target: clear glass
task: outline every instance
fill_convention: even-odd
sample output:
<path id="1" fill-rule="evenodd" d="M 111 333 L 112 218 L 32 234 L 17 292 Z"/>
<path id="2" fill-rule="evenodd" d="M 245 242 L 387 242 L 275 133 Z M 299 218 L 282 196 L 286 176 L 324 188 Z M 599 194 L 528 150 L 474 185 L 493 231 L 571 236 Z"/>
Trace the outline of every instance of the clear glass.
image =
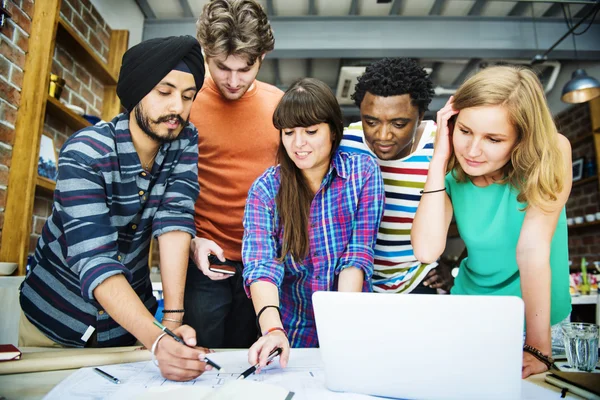
<path id="1" fill-rule="evenodd" d="M 579 371 L 590 372 L 594 370 L 598 361 L 599 327 L 598 325 L 586 323 L 565 323 L 561 325 L 563 333 L 563 337 L 567 358 L 570 365 Z"/>

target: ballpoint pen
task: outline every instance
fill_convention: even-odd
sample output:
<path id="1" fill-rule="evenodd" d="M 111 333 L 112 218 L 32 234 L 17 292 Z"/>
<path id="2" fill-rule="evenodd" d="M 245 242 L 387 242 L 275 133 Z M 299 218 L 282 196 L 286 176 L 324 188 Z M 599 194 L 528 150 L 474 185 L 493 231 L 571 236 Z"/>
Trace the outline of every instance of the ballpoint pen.
<path id="1" fill-rule="evenodd" d="M 242 380 L 246 378 L 252 374 L 259 368 L 260 364 L 261 363 L 257 363 L 257 364 L 249 368 L 240 375 L 237 379 L 238 380 Z M 267 359 L 267 364 L 268 364 L 277 356 L 281 354 L 282 350 L 281 348 L 275 348 L 269 355 Z"/>
<path id="2" fill-rule="evenodd" d="M 95 372 L 104 378 L 115 384 L 120 384 L 121 382 L 119 379 L 113 376 L 98 368 L 93 368 L 94 372 Z"/>
<path id="3" fill-rule="evenodd" d="M 155 325 L 161 329 L 164 332 L 175 340 L 180 343 L 187 346 L 187 344 L 178 336 L 166 327 L 157 321 L 153 321 Z M 222 371 L 222 368 L 217 364 L 206 357 L 205 357 L 203 361 L 208 364 L 220 371 Z"/>

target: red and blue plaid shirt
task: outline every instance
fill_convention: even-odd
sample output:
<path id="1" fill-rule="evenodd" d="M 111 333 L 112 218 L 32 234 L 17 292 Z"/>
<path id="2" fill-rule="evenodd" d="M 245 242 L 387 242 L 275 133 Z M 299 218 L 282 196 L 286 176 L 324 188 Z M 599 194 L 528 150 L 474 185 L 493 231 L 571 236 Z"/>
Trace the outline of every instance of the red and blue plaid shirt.
<path id="1" fill-rule="evenodd" d="M 280 184 L 280 166 L 270 168 L 255 181 L 249 192 L 244 215 L 244 234 L 242 252 L 244 267 L 243 275 L 246 292 L 250 296 L 249 286 L 256 281 L 270 281 L 279 288 L 280 305 L 283 325 L 287 332 L 292 347 L 318 347 L 318 341 L 312 304 L 312 294 L 317 291 L 328 291 L 337 290 L 337 277 L 342 270 L 348 267 L 355 267 L 363 270 L 365 279 L 362 291 L 372 291 L 371 278 L 373 271 L 374 248 L 384 204 L 384 188 L 379 167 L 371 156 L 360 154 L 350 154 L 338 151 L 332 158 L 331 166 L 311 204 L 309 220 L 309 254 L 303 261 L 294 260 L 289 254 L 282 262 L 278 261 L 282 251 L 283 230 L 275 201 Z"/>

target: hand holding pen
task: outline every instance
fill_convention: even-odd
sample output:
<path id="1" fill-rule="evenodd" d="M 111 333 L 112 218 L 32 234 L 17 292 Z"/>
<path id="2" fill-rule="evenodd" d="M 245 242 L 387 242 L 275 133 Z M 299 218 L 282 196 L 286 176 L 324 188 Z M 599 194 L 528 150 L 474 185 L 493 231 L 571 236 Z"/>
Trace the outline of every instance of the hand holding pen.
<path id="1" fill-rule="evenodd" d="M 154 324 L 162 330 L 168 335 L 178 342 L 184 345 L 188 346 L 182 339 L 170 330 L 157 321 L 154 321 Z M 202 361 L 215 368 L 220 371 L 223 369 L 217 364 L 212 361 L 206 357 L 205 356 Z"/>
<path id="2" fill-rule="evenodd" d="M 245 379 L 256 371 L 256 370 L 260 368 L 260 364 L 258 363 L 257 363 L 242 373 L 237 379 L 237 380 L 241 380 Z M 282 349 L 281 348 L 277 348 L 272 351 L 271 352 L 267 358 L 266 365 L 270 364 L 274 358 L 278 356 L 282 353 Z"/>
<path id="3" fill-rule="evenodd" d="M 248 354 L 248 361 L 250 365 L 258 365 L 259 367 L 264 367 L 274 351 L 280 350 L 279 362 L 281 367 L 285 368 L 288 362 L 290 350 L 290 345 L 287 336 L 283 330 L 273 330 L 260 337 L 250 348 Z"/>
<path id="4" fill-rule="evenodd" d="M 163 332 L 155 341 L 152 347 L 156 363 L 160 369 L 162 376 L 170 380 L 179 381 L 188 381 L 196 378 L 204 372 L 213 368 L 206 360 L 206 355 L 211 352 L 209 349 L 195 347 L 196 343 L 195 330 L 189 326 L 183 325 L 173 332 L 159 323 L 154 321 L 154 325 L 160 328 Z M 172 340 L 165 336 L 171 336 Z"/>

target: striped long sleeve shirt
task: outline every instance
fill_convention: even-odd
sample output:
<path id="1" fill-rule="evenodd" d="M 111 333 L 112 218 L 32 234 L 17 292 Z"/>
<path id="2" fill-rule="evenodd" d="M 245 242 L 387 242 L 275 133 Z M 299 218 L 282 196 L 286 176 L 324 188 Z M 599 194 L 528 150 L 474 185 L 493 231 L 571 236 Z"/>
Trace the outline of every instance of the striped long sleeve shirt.
<path id="1" fill-rule="evenodd" d="M 331 166 L 311 204 L 308 224 L 309 252 L 305 260 L 295 260 L 289 255 L 281 262 L 283 231 L 275 200 L 280 184 L 279 166 L 270 168 L 256 180 L 249 192 L 244 215 L 244 232 L 242 251 L 244 267 L 243 275 L 246 292 L 250 295 L 249 287 L 256 281 L 266 281 L 278 286 L 283 325 L 287 332 L 292 347 L 317 347 L 318 343 L 312 301 L 312 292 L 337 290 L 338 275 L 344 269 L 351 266 L 361 269 L 364 273 L 363 291 L 371 291 L 371 277 L 373 269 L 373 249 L 383 208 L 384 194 L 380 171 L 375 161 L 369 156 L 337 152 L 332 159 Z"/>
<path id="2" fill-rule="evenodd" d="M 370 155 L 377 160 L 380 166 L 385 186 L 385 210 L 379 230 L 375 250 L 375 255 L 373 279 L 373 287 L 375 292 L 388 293 L 409 293 L 419 284 L 430 270 L 436 267 L 438 263 L 422 264 L 416 259 L 410 239 L 413 220 L 421 197 L 420 190 L 424 187 L 433 151 L 433 144 L 437 125 L 432 121 L 425 121 L 426 125 L 416 150 L 408 156 L 398 160 L 380 160 L 366 144 L 361 122 L 352 124 L 345 130 L 340 149 L 344 151 Z"/>
<path id="3" fill-rule="evenodd" d="M 149 274 L 148 257 L 151 236 L 158 236 L 171 231 L 183 231 L 195 236 L 194 215 L 194 203 L 199 192 L 197 180 L 197 132 L 193 125 L 186 126 L 174 142 L 162 144 L 150 172 L 144 170 L 134 147 L 129 129 L 129 114 L 121 114 L 110 122 L 83 129 L 68 139 L 61 151 L 58 163 L 58 176 L 51 215 L 44 226 L 35 251 L 33 264 L 21 287 L 20 302 L 26 317 L 50 339 L 65 346 L 82 347 L 87 343 L 81 338 L 90 326 L 96 329 L 98 346 L 103 347 L 133 344 L 136 339 L 113 320 L 93 297 L 93 290 L 112 275 L 123 274 L 146 307 L 154 314 L 157 304 L 153 296 Z"/>

